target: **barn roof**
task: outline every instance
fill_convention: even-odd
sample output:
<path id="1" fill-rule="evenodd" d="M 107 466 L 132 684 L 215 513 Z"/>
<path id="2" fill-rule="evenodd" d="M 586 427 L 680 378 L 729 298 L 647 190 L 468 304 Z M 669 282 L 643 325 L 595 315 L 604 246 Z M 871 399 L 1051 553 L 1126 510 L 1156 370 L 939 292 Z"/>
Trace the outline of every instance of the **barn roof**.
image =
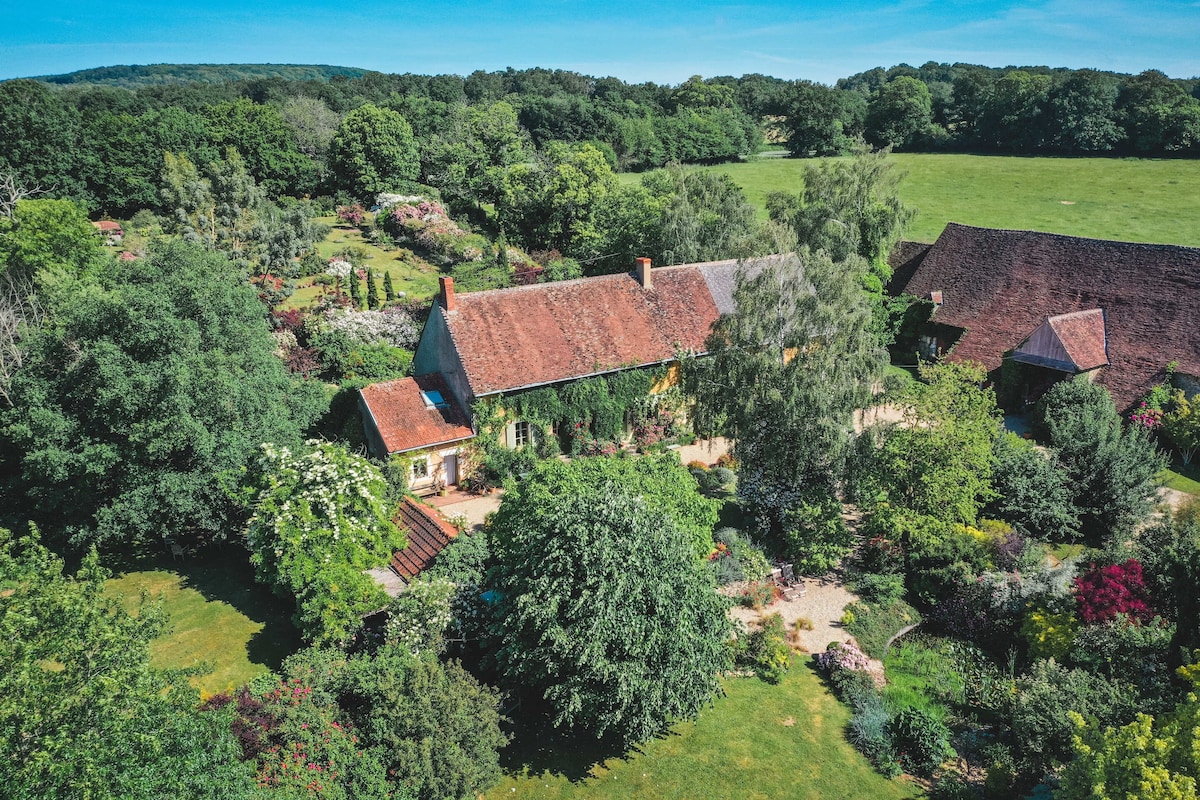
<path id="1" fill-rule="evenodd" d="M 1109 389 L 1120 408 L 1128 408 L 1151 386 L 1163 379 L 1165 364 L 1175 360 L 1181 373 L 1197 376 L 1200 370 L 1200 249 L 1080 238 L 1036 232 L 978 228 L 950 223 L 929 250 L 920 256 L 902 291 L 926 299 L 935 291 L 942 292 L 942 302 L 933 316 L 935 322 L 965 330 L 949 356 L 953 360 L 976 360 L 990 370 L 999 367 L 1003 356 L 1016 348 L 1048 318 L 1102 308 L 1109 366 L 1102 371 L 1098 380 Z M 1086 352 L 1078 355 L 1084 363 L 1097 360 L 1094 334 Z"/>
<path id="2" fill-rule="evenodd" d="M 618 274 L 455 295 L 453 312 L 440 307 L 434 312 L 443 314 L 474 397 L 563 381 L 633 366 L 643 366 L 672 360 L 679 351 L 702 352 L 711 325 L 721 313 L 732 310 L 736 260 L 652 269 L 649 289 L 631 274 Z"/>
<path id="3" fill-rule="evenodd" d="M 398 510 L 396 523 L 406 531 L 407 541 L 406 547 L 395 552 L 390 565 L 392 570 L 403 579 L 408 582 L 432 565 L 437 556 L 457 534 L 457 530 L 444 519 L 436 509 L 422 504 L 410 497 L 405 497 Z"/>
<path id="4" fill-rule="evenodd" d="M 1013 352 L 1013 359 L 1020 361 L 1072 373 L 1084 372 L 1108 364 L 1104 312 L 1100 309 L 1092 309 L 1048 318 Z"/>
<path id="5" fill-rule="evenodd" d="M 446 444 L 470 438 L 474 433 L 468 416 L 458 404 L 441 375 L 431 374 L 368 385 L 360 390 L 361 396 L 389 454 Z"/>

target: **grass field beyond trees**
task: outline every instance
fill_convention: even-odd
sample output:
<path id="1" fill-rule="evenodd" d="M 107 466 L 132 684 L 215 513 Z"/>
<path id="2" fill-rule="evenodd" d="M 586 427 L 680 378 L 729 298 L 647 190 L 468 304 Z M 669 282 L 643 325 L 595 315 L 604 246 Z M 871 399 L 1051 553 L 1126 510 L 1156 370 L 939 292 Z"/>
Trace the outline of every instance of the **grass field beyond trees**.
<path id="1" fill-rule="evenodd" d="M 577 752 L 564 753 L 528 748 L 530 759 L 485 796 L 490 799 L 548 800 L 622 798 L 712 800 L 740 800 L 854 798 L 884 799 L 918 797 L 916 788 L 903 782 L 885 779 L 873 771 L 868 762 L 845 741 L 843 733 L 851 712 L 828 692 L 807 662 L 796 661 L 781 683 L 773 686 L 752 677 L 725 681 L 726 696 L 702 712 L 698 722 L 678 724 L 669 735 L 645 743 L 628 757 L 611 759 L 587 769 Z M 519 762 L 524 748 L 520 737 L 507 755 Z"/>
<path id="2" fill-rule="evenodd" d="M 933 242 L 949 221 L 985 227 L 1033 230 L 1086 237 L 1193 246 L 1200 246 L 1200 160 L 1153 160 L 1098 158 L 1007 157 L 954 154 L 894 154 L 895 163 L 905 175 L 899 189 L 902 200 L 919 211 L 904 238 Z M 801 175 L 808 159 L 764 159 L 752 162 L 704 167 L 731 175 L 765 217 L 765 198 L 771 191 L 801 191 Z M 622 176 L 627 180 L 637 180 L 637 176 Z"/>

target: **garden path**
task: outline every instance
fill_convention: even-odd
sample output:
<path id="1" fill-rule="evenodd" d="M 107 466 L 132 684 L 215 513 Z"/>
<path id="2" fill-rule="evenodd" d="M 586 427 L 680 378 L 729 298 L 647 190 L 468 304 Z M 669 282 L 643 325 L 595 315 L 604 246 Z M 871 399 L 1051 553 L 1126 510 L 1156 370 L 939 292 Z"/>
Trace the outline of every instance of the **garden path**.
<path id="1" fill-rule="evenodd" d="M 823 652 L 828 644 L 834 641 L 847 642 L 853 641 L 853 637 L 842 627 L 840 620 L 847 605 L 858 600 L 857 596 L 841 583 L 830 579 L 806 578 L 801 581 L 803 592 L 791 600 L 779 599 L 760 610 L 735 605 L 730 611 L 730 616 L 751 626 L 756 625 L 761 618 L 777 613 L 782 617 L 786 629 L 790 632 L 794 630 L 793 624 L 800 619 L 805 619 L 812 623 L 812 630 L 801 629 L 797 632 L 799 648 L 810 653 Z"/>

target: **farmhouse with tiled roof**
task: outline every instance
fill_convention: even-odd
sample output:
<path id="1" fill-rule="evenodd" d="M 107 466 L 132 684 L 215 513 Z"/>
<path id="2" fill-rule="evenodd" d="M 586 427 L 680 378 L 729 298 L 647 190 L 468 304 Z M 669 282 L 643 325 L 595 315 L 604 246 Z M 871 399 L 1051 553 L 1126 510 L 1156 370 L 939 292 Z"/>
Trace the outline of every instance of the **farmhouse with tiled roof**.
<path id="1" fill-rule="evenodd" d="M 435 373 L 426 375 L 372 384 L 359 391 L 359 405 L 370 450 L 380 456 L 411 453 L 409 488 L 418 493 L 432 492 L 456 483 L 458 478 L 457 445 L 474 436 L 469 415 L 450 391 L 441 375 Z"/>
<path id="2" fill-rule="evenodd" d="M 457 483 L 457 450 L 440 448 L 471 437 L 467 410 L 480 398 L 556 385 L 595 375 L 673 362 L 680 352 L 702 352 L 712 322 L 732 308 L 736 260 L 651 269 L 650 259 L 640 259 L 634 272 L 457 295 L 452 277 L 441 277 L 441 290 L 414 355 L 415 378 L 368 386 L 359 393 L 367 440 L 376 455 L 431 452 L 428 475 L 440 469 L 445 484 Z M 419 457 L 414 463 L 413 489 L 434 488 Z M 424 402 L 433 387 L 446 405 L 438 420 Z M 529 442 L 528 435 L 509 431 L 512 446 Z"/>
<path id="3" fill-rule="evenodd" d="M 1200 377 L 1200 249 L 1091 239 L 1025 231 L 986 229 L 950 223 L 933 245 L 904 244 L 893 253 L 894 281 L 906 293 L 933 303 L 931 338 L 950 360 L 977 360 L 995 375 L 1006 358 L 1061 375 L 1091 373 L 1111 392 L 1119 408 L 1127 409 L 1165 376 L 1165 365 L 1176 361 L 1178 375 Z"/>

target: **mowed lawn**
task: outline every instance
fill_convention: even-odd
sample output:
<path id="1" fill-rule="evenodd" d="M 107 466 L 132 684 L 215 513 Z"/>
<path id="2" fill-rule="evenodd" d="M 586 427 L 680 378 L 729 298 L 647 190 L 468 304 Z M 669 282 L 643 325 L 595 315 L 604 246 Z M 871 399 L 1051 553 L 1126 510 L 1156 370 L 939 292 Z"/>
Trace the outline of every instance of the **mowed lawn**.
<path id="1" fill-rule="evenodd" d="M 127 572 L 110 579 L 104 588 L 109 596 L 121 596 L 124 607 L 134 612 L 144 590 L 152 602 L 160 598 L 168 615 L 168 631 L 151 644 L 151 664 L 160 668 L 192 667 L 207 661 L 212 670 L 190 679 L 195 688 L 209 694 L 239 687 L 257 675 L 278 667 L 285 657 L 300 648 L 301 640 L 290 619 L 293 608 L 254 580 L 252 572 L 244 557 L 240 563 L 227 563 L 217 560 L 172 562 L 155 568 Z"/>
<path id="2" fill-rule="evenodd" d="M 727 695 L 703 711 L 698 721 L 676 725 L 668 736 L 648 742 L 628 757 L 607 759 L 583 775 L 569 775 L 570 768 L 555 769 L 539 766 L 555 759 L 540 752 L 539 765 L 505 777 L 500 784 L 484 796 L 489 800 L 638 798 L 642 800 L 826 800 L 831 797 L 852 800 L 884 800 L 917 797 L 922 793 L 911 784 L 885 779 L 874 772 L 866 760 L 845 741 L 843 732 L 851 713 L 830 694 L 805 660 L 796 660 L 782 683 L 774 687 L 755 678 L 731 679 L 725 683 Z M 562 755 L 563 765 L 578 761 L 575 753 Z"/>
<path id="3" fill-rule="evenodd" d="M 902 200 L 919 211 L 906 233 L 906 239 L 934 241 L 949 220 L 977 226 L 1034 230 L 1086 237 L 1193 246 L 1200 245 L 1200 160 L 1156 160 L 1097 158 L 1010 157 L 953 154 L 893 154 L 893 159 L 905 176 L 899 187 Z M 730 174 L 765 217 L 765 198 L 772 191 L 801 191 L 801 175 L 807 160 L 789 158 L 702 167 Z M 635 181 L 637 176 L 621 176 L 626 180 Z"/>
<path id="4" fill-rule="evenodd" d="M 384 250 L 366 239 L 358 228 L 341 223 L 334 217 L 323 217 L 318 220 L 333 226 L 326 238 L 317 244 L 317 252 L 322 258 L 327 260 L 346 247 L 354 247 L 363 251 L 365 267 L 378 274 L 380 292 L 383 287 L 383 273 L 391 273 L 394 291 L 404 293 L 408 300 L 427 300 L 438 292 L 438 270 L 424 262 L 410 258 L 400 250 Z M 320 287 L 311 285 L 311 279 L 301 279 L 296 291 L 283 306 L 287 308 L 300 308 L 310 306 L 320 293 Z"/>

